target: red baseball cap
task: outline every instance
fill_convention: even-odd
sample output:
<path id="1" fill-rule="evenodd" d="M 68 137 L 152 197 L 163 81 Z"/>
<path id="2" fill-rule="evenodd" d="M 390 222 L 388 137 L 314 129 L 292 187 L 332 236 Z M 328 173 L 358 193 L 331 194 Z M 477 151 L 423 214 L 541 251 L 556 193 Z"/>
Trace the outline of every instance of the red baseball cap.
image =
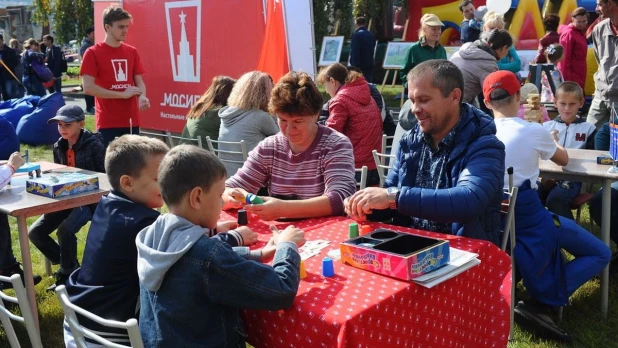
<path id="1" fill-rule="evenodd" d="M 485 100 L 491 100 L 490 97 L 491 94 L 494 90 L 501 89 L 505 90 L 510 97 L 520 90 L 521 86 L 519 80 L 513 72 L 505 70 L 499 70 L 488 75 L 485 79 L 483 85 L 483 95 Z M 494 100 L 498 100 L 503 99 L 508 96 L 505 96 L 501 98 L 494 98 Z"/>

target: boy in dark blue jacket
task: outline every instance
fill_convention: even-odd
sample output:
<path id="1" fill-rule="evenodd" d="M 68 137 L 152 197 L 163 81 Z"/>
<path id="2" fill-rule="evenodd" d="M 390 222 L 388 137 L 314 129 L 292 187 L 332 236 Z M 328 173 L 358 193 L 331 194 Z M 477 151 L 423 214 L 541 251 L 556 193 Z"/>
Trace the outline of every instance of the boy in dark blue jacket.
<path id="1" fill-rule="evenodd" d="M 56 286 L 64 283 L 73 270 L 79 267 L 77 256 L 77 239 L 75 235 L 92 217 L 96 204 L 41 215 L 28 231 L 31 242 L 54 264 L 60 264 L 60 268 L 55 274 L 55 283 L 46 289 L 53 292 Z M 84 111 L 78 105 L 65 105 L 58 110 L 56 116 L 50 119 L 47 123 L 57 123 L 61 138 L 54 144 L 53 149 L 54 162 L 68 166 L 98 172 L 105 172 L 104 164 L 105 148 L 99 134 L 94 134 L 83 128 L 85 121 Z M 49 235 L 55 231 L 58 239 L 58 243 Z"/>

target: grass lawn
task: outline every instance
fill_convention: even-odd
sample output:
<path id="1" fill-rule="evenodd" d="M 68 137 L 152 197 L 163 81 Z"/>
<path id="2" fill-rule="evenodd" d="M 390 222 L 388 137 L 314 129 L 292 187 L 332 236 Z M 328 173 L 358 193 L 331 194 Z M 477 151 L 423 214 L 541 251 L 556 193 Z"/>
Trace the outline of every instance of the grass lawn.
<path id="1" fill-rule="evenodd" d="M 571 298 L 571 305 L 565 308 L 564 315 L 563 327 L 576 338 L 571 347 L 618 347 L 615 337 L 618 326 L 618 275 L 614 275 L 610 280 L 610 300 L 609 319 L 603 319 L 600 313 L 600 294 L 599 289 L 600 281 L 596 279 L 590 281 L 580 288 Z M 45 347 L 56 348 L 64 347 L 63 343 L 62 328 L 63 315 L 61 307 L 55 293 L 46 293 L 45 288 L 53 283 L 53 279 L 45 276 L 43 281 L 36 286 L 37 299 L 41 329 L 42 340 Z M 544 340 L 526 331 L 517 328 L 514 341 L 508 346 L 517 348 L 540 347 L 545 348 L 568 346 L 563 344 Z M 33 147 L 22 145 L 22 151 L 28 147 L 31 161 L 45 160 L 53 161 L 51 150 L 51 146 Z M 34 273 L 44 275 L 44 260 L 42 254 L 31 244 L 31 250 Z M 12 232 L 13 250 L 18 259 L 21 259 L 17 231 L 16 219 L 9 218 Z M 89 223 L 77 234 L 78 242 L 78 258 L 82 259 Z M 13 323 L 23 347 L 28 347 L 27 333 L 19 323 Z M 589 214 L 586 206 L 583 210 L 581 225 L 589 229 Z M 384 93 L 385 100 L 390 99 L 397 93 L 395 89 L 385 88 Z M 0 347 L 9 347 L 4 331 L 0 329 Z M 92 130 L 94 121 L 93 116 L 86 116 L 86 127 Z M 28 225 L 32 224 L 37 217 L 28 218 Z M 595 225 L 593 233 L 599 234 L 599 227 Z"/>

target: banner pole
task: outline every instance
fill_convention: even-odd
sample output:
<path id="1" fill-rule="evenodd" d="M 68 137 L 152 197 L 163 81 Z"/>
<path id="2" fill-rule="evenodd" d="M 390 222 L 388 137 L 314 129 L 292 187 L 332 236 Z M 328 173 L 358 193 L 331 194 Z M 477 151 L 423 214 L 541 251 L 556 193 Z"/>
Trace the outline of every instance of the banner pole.
<path id="1" fill-rule="evenodd" d="M 285 0 L 279 0 L 281 1 L 282 9 L 282 13 L 284 25 L 284 27 L 286 42 L 287 59 L 288 65 L 288 71 L 292 70 L 290 49 L 289 40 L 288 28 L 286 11 Z M 273 0 L 276 1 L 278 0 Z"/>

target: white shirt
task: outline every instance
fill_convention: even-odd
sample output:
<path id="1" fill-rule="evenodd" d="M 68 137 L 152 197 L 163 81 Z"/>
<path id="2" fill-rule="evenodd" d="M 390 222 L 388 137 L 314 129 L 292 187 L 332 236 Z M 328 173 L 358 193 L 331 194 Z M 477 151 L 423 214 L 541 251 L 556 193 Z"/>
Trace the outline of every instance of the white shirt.
<path id="1" fill-rule="evenodd" d="M 506 159 L 505 160 L 506 168 L 513 167 L 514 171 L 513 177 L 515 186 L 520 186 L 524 181 L 530 180 L 532 189 L 538 188 L 536 182 L 539 175 L 539 167 L 538 163 L 539 159 L 547 160 L 554 156 L 557 146 L 548 130 L 544 129 L 543 126 L 537 123 L 531 123 L 516 117 L 498 118 L 494 120 L 497 128 L 496 137 L 505 144 Z M 504 188 L 508 189 L 508 175 L 505 170 L 505 179 Z"/>

